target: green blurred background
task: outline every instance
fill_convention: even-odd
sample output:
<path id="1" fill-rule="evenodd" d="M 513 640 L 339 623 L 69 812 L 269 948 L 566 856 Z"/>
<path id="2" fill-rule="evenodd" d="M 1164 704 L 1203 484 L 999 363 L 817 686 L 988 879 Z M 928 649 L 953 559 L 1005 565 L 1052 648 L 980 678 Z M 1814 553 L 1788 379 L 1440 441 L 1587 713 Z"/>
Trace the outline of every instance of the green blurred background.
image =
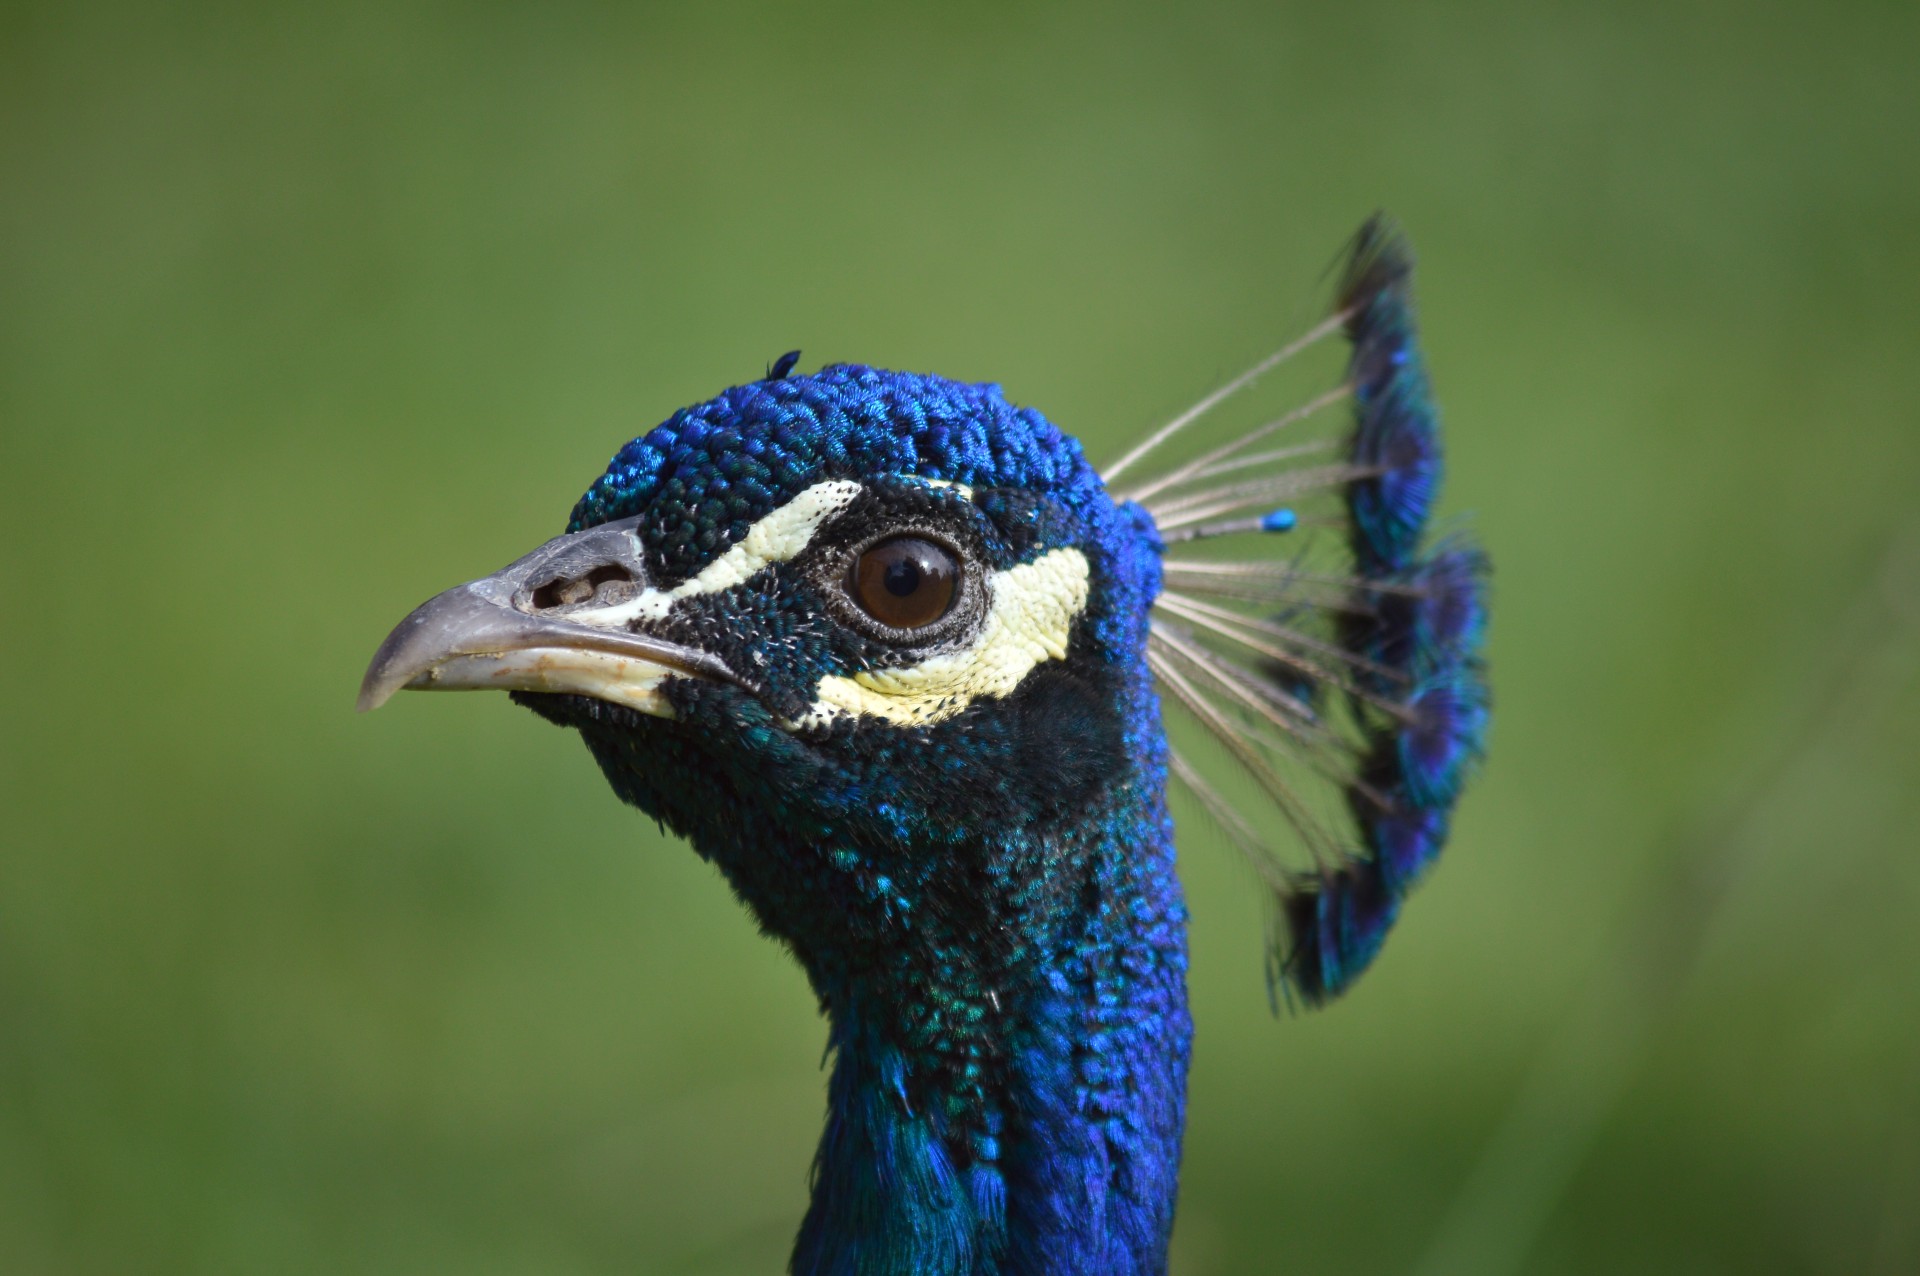
<path id="1" fill-rule="evenodd" d="M 1339 244 L 1376 205 L 1394 210 L 1420 249 L 1427 339 L 1451 434 L 1450 512 L 1473 514 L 1498 561 L 1494 758 L 1459 820 L 1454 847 L 1356 996 L 1322 1015 L 1268 1015 L 1249 878 L 1204 836 L 1187 847 L 1198 1037 L 1176 1273 L 1920 1272 L 1920 694 L 1914 682 L 1920 335 L 1920 8 L 1890 4 L 1056 6 L 126 5 L 64 4 L 0 9 L 0 527 L 7 566 L 0 741 L 0 1272 L 34 1274 L 774 1272 L 784 1261 L 821 1112 L 823 1031 L 800 976 L 742 917 L 713 871 L 614 800 L 577 743 L 495 697 L 406 698 L 371 718 L 350 712 L 366 657 L 407 607 L 548 537 L 618 443 L 786 351 L 1000 381 L 1105 455 L 1306 324 Z"/>

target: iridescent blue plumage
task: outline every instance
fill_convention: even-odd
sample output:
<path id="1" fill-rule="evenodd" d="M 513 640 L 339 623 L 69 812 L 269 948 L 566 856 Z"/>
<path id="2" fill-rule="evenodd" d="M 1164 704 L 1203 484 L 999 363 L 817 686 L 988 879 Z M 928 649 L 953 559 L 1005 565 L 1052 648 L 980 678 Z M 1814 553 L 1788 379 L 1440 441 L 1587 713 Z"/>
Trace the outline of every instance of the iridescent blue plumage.
<path id="1" fill-rule="evenodd" d="M 1460 789 L 1483 749 L 1489 709 L 1480 648 L 1485 633 L 1487 556 L 1462 535 L 1423 551 L 1422 542 L 1443 469 L 1437 418 L 1418 345 L 1410 285 L 1412 263 L 1404 244 L 1378 219 L 1356 237 L 1338 299 L 1352 348 L 1349 366 L 1355 417 L 1348 455 L 1358 471 L 1343 493 L 1350 517 L 1348 540 L 1357 577 L 1335 631 L 1357 657 L 1352 679 L 1365 692 L 1351 697 L 1365 759 L 1346 795 L 1362 841 L 1337 864 L 1280 891 L 1290 947 L 1279 968 L 1305 1000 L 1314 1005 L 1342 992 L 1375 958 L 1404 897 L 1443 847 Z"/>
<path id="2" fill-rule="evenodd" d="M 506 686 L 540 715 L 580 733 L 617 794 L 689 840 L 805 969 L 830 1024 L 829 1111 L 791 1269 L 802 1276 L 1164 1273 L 1177 1186 L 1189 1048 L 1185 928 L 1166 786 L 1176 774 L 1263 869 L 1279 921 L 1272 975 L 1310 1004 L 1338 994 L 1374 959 L 1410 888 L 1435 858 L 1486 728 L 1484 556 L 1466 540 L 1424 541 L 1441 468 L 1436 419 L 1417 349 L 1405 249 L 1376 222 L 1356 242 L 1335 318 L 1255 372 L 1343 329 L 1354 347 L 1344 386 L 1125 492 L 1110 481 L 1148 450 L 1139 448 L 1101 478 L 1072 438 L 991 386 L 845 364 L 798 376 L 785 355 L 759 379 L 687 408 L 624 447 L 576 505 L 565 535 L 500 573 L 426 604 L 387 642 L 368 677 L 369 704 L 399 685 Z M 1190 715 L 1247 782 L 1238 792 L 1168 745 L 1161 696 Z M 1256 452 L 1249 445 L 1350 396 L 1356 414 L 1347 436 Z M 1265 552 L 1217 561 L 1190 556 L 1190 547 L 1245 534 Z M 1250 373 L 1153 436 L 1156 447 L 1253 379 Z M 1311 864 L 1291 867 L 1272 835 L 1290 828 Z"/>
<path id="3" fill-rule="evenodd" d="M 1371 613 L 1356 613 L 1347 630 L 1348 640 L 1378 664 L 1422 679 L 1460 667 L 1475 659 L 1484 639 L 1486 620 L 1486 581 L 1490 568 L 1484 552 L 1460 536 L 1443 542 L 1405 570 L 1386 576 Z"/>
<path id="4" fill-rule="evenodd" d="M 1386 224 L 1376 221 L 1364 228 L 1354 243 L 1339 296 L 1352 348 L 1349 377 L 1353 386 L 1356 426 L 1350 455 L 1355 464 L 1377 472 L 1354 480 L 1346 494 L 1354 525 L 1352 545 L 1362 571 L 1372 575 L 1405 567 L 1418 543 L 1437 494 L 1442 472 L 1438 422 L 1416 337 L 1409 285 L 1413 262 Z"/>

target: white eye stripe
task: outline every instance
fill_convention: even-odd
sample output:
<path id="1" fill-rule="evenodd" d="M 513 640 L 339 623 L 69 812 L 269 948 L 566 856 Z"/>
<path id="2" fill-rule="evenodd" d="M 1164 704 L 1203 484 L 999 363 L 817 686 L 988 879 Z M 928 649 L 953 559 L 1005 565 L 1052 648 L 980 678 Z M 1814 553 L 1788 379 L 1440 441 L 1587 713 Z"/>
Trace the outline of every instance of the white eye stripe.
<path id="1" fill-rule="evenodd" d="M 903 726 L 930 725 L 959 714 L 978 698 L 998 698 L 1010 694 L 1034 667 L 1048 660 L 1065 659 L 1073 623 L 1085 608 L 1089 582 L 1089 562 L 1078 549 L 1064 548 L 1051 551 L 1032 562 L 989 574 L 985 585 L 991 602 L 974 639 L 965 649 L 942 653 L 911 667 L 866 671 L 851 676 L 829 675 L 820 680 L 810 712 L 787 726 L 793 729 L 817 727 L 844 716 L 866 716 Z"/>
<path id="2" fill-rule="evenodd" d="M 910 667 L 870 670 L 849 676 L 829 675 L 820 680 L 810 712 L 786 725 L 792 729 L 812 728 L 843 717 L 868 717 L 903 726 L 931 725 L 959 714 L 977 699 L 1005 697 L 1040 663 L 1065 658 L 1073 625 L 1087 605 L 1090 569 L 1086 557 L 1077 549 L 1061 548 L 1009 569 L 988 573 L 983 583 L 988 605 L 971 640 L 964 649 L 945 651 Z M 847 509 L 865 490 L 858 482 L 835 480 L 815 484 L 756 522 L 742 539 L 692 577 L 671 589 L 650 588 L 621 603 L 569 613 L 568 621 L 606 628 L 626 628 L 636 621 L 665 617 L 679 600 L 734 589 L 768 566 L 791 561 L 806 551 L 822 528 Z M 964 500 L 973 496 L 965 485 L 922 479 L 930 487 L 952 490 Z"/>
<path id="3" fill-rule="evenodd" d="M 680 598 L 721 592 L 739 585 L 766 567 L 792 560 L 805 550 L 822 527 L 849 506 L 863 491 L 861 484 L 843 479 L 814 484 L 756 522 L 742 539 L 692 577 L 668 591 L 651 587 L 634 597 L 614 605 L 571 613 L 568 621 L 602 627 L 624 627 L 637 620 L 663 618 Z"/>

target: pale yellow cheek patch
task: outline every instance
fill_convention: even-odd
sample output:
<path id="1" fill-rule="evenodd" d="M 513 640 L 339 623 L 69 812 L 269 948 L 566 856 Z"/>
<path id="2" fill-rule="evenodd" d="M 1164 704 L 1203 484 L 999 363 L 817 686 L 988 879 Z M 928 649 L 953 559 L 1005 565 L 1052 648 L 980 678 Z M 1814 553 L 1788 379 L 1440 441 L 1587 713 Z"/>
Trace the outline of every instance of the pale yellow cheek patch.
<path id="1" fill-rule="evenodd" d="M 849 677 L 833 675 L 821 679 L 811 712 L 793 726 L 814 727 L 844 716 L 867 716 L 903 726 L 930 725 L 959 714 L 977 699 L 1004 697 L 1039 663 L 1066 658 L 1073 623 L 1086 606 L 1089 566 L 1080 550 L 1054 549 L 1033 562 L 991 574 L 987 583 L 991 603 L 977 636 L 966 649 L 944 653 L 915 666 L 864 672 Z"/>

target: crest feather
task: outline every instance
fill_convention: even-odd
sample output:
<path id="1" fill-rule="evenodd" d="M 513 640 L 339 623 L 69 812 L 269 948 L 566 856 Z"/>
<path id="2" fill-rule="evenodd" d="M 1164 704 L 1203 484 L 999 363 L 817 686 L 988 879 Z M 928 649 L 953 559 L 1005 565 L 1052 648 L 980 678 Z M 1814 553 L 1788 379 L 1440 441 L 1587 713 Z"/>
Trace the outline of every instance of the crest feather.
<path id="1" fill-rule="evenodd" d="M 1337 332 L 1349 342 L 1344 374 L 1335 386 L 1114 495 L 1140 503 L 1169 545 L 1148 654 L 1166 699 L 1220 744 L 1246 784 L 1223 787 L 1177 750 L 1172 768 L 1203 808 L 1255 864 L 1275 911 L 1268 969 L 1274 988 L 1313 1006 L 1338 995 L 1373 962 L 1409 891 L 1436 859 L 1449 834 L 1452 811 L 1483 750 L 1490 708 L 1483 657 L 1490 559 L 1462 533 L 1428 543 L 1427 528 L 1443 472 L 1439 423 L 1418 341 L 1412 292 L 1413 256 L 1393 223 L 1376 215 L 1349 242 L 1330 318 L 1210 396 L 1127 455 L 1110 479 L 1268 372 Z M 1344 431 L 1326 409 L 1351 403 Z M 1250 451 L 1250 444 L 1284 433 L 1277 445 Z"/>

